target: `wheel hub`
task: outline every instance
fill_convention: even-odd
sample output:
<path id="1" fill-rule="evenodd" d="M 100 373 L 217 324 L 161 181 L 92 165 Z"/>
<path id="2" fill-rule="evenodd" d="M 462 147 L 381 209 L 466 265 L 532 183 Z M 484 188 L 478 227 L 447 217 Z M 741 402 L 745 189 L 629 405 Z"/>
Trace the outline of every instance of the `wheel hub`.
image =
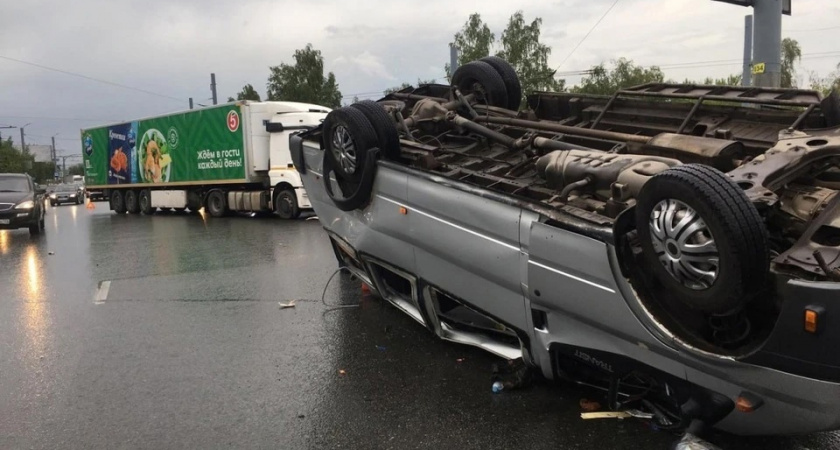
<path id="1" fill-rule="evenodd" d="M 354 173 L 356 168 L 356 151 L 355 144 L 350 133 L 343 125 L 338 125 L 333 131 L 332 141 L 333 145 L 333 153 L 338 163 L 346 173 Z"/>
<path id="2" fill-rule="evenodd" d="M 712 286 L 718 277 L 720 257 L 714 238 L 703 218 L 692 208 L 680 201 L 672 199 L 666 199 L 659 202 L 653 209 L 650 216 L 650 232 L 654 250 L 667 272 L 684 286 L 694 290 L 704 290 Z"/>

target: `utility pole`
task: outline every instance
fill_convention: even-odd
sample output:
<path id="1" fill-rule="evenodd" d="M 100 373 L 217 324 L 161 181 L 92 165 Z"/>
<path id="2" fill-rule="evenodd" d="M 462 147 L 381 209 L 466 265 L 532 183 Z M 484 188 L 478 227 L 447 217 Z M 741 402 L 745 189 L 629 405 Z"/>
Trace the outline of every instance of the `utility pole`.
<path id="1" fill-rule="evenodd" d="M 51 160 L 54 164 L 53 170 L 54 174 L 54 181 L 56 177 L 55 174 L 56 153 L 55 140 L 55 135 L 51 137 L 52 146 L 51 144 Z"/>
<path id="2" fill-rule="evenodd" d="M 449 75 L 451 80 L 451 78 L 458 67 L 458 63 L 459 51 L 458 47 L 454 43 L 450 43 L 450 71 Z"/>
<path id="3" fill-rule="evenodd" d="M 216 85 L 215 74 L 211 72 L 211 85 L 212 99 L 213 105 L 217 105 L 217 96 Z"/>
<path id="4" fill-rule="evenodd" d="M 21 152 L 22 154 L 26 154 L 25 138 L 24 127 L 20 127 L 21 147 Z"/>
<path id="5" fill-rule="evenodd" d="M 746 15 L 744 25 L 744 44 L 743 63 L 741 85 L 746 87 L 751 86 L 751 77 L 752 49 L 753 27 L 753 15 Z"/>
<path id="6" fill-rule="evenodd" d="M 752 84 L 758 87 L 780 87 L 781 81 L 781 23 L 783 14 L 791 15 L 791 6 L 792 0 L 713 0 L 742 6 L 753 7 L 753 53 L 751 71 L 755 78 Z"/>
<path id="7" fill-rule="evenodd" d="M 193 110 L 193 99 L 191 96 L 189 99 L 189 109 Z"/>
<path id="8" fill-rule="evenodd" d="M 783 5 L 782 0 L 755 0 L 753 7 L 755 19 L 754 39 L 755 37 L 754 60 L 758 63 L 764 63 L 764 71 L 756 74 L 755 85 L 761 87 L 780 87 L 781 79 L 781 28 Z"/>

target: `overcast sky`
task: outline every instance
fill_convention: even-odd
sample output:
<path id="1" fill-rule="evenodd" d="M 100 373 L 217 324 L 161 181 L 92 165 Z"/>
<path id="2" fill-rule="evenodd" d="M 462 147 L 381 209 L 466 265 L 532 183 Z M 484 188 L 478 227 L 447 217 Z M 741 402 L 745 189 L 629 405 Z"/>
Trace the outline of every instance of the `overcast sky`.
<path id="1" fill-rule="evenodd" d="M 452 38 L 472 12 L 479 12 L 498 38 L 516 7 L 510 2 L 368 0 L 363 2 L 316 0 L 295 1 L 275 0 L 0 0 L 0 125 L 27 125 L 27 142 L 46 144 L 55 133 L 60 154 L 80 153 L 79 128 L 187 109 L 189 96 L 197 103 L 210 104 L 210 72 L 215 72 L 220 102 L 233 95 L 246 83 L 252 83 L 263 96 L 269 66 L 292 61 L 293 51 L 310 43 L 324 54 L 326 69 L 334 72 L 345 100 L 379 97 L 383 89 L 408 81 L 443 77 Z M 741 72 L 744 16 L 752 9 L 706 0 L 620 0 L 592 33 L 558 71 L 584 70 L 595 64 L 624 56 L 642 65 L 663 65 L 666 77 L 678 80 L 720 76 Z M 805 57 L 798 68 L 800 84 L 807 84 L 809 70 L 828 75 L 840 60 L 840 2 L 833 0 L 793 0 L 793 15 L 783 18 L 783 35 L 799 40 Z M 610 6 L 614 0 L 543 0 L 516 2 L 528 21 L 542 17 L 542 42 L 553 48 L 549 62 L 556 68 Z M 2 57 L 18 59 L 156 93 L 153 95 L 26 65 Z M 668 64 L 715 61 L 704 67 L 667 68 Z M 4 137 L 12 133 L 19 143 L 19 130 L 1 130 Z M 567 84 L 579 83 L 580 77 L 567 77 Z"/>

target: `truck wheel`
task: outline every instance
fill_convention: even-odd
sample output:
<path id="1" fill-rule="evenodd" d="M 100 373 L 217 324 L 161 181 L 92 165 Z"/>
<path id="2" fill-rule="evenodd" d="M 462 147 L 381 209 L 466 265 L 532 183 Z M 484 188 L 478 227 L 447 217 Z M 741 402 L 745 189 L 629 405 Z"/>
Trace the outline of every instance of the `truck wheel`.
<path id="1" fill-rule="evenodd" d="M 508 97 L 508 104 L 507 108 L 513 111 L 519 111 L 522 99 L 522 90 L 520 81 L 513 67 L 505 60 L 496 56 L 487 56 L 479 60 L 490 65 L 501 77 L 506 89 Z"/>
<path id="2" fill-rule="evenodd" d="M 227 211 L 227 207 L 225 195 L 222 191 L 216 190 L 209 193 L 206 202 L 206 207 L 209 213 L 212 217 L 219 218 L 225 215 Z"/>
<path id="3" fill-rule="evenodd" d="M 118 214 L 123 214 L 127 212 L 123 195 L 121 191 L 115 190 L 111 195 L 111 209 Z"/>
<path id="4" fill-rule="evenodd" d="M 325 159 L 330 159 L 331 166 L 335 171 L 336 175 L 342 179 L 357 182 L 361 180 L 361 169 L 365 164 L 368 150 L 377 146 L 377 134 L 370 122 L 360 110 L 350 107 L 343 107 L 331 111 L 324 120 Z"/>
<path id="5" fill-rule="evenodd" d="M 136 191 L 132 190 L 125 191 L 125 206 L 127 211 L 132 214 L 140 214 L 140 206 L 138 200 L 138 195 Z"/>
<path id="6" fill-rule="evenodd" d="M 295 193 L 292 189 L 284 189 L 275 196 L 274 207 L 275 212 L 281 219 L 294 219 L 299 217 L 300 213 Z"/>
<path id="7" fill-rule="evenodd" d="M 460 90 L 463 95 L 474 94 L 478 102 L 497 107 L 507 108 L 509 104 L 508 95 L 504 82 L 501 76 L 491 65 L 486 62 L 480 61 L 473 61 L 459 67 L 452 76 L 452 85 Z"/>
<path id="8" fill-rule="evenodd" d="M 400 142 L 395 123 L 385 110 L 379 103 L 369 100 L 364 100 L 350 106 L 361 111 L 373 127 L 377 135 L 378 145 L 382 153 L 384 159 L 392 161 L 401 161 Z"/>
<path id="9" fill-rule="evenodd" d="M 140 191 L 138 200 L 139 204 L 139 210 L 145 215 L 150 215 L 155 212 L 156 208 L 152 207 L 151 199 L 150 190 L 144 189 Z"/>
<path id="10" fill-rule="evenodd" d="M 656 175 L 644 184 L 638 196 L 635 217 L 639 238 L 643 249 L 642 256 L 655 277 L 668 292 L 668 296 L 697 311 L 720 314 L 739 309 L 751 298 L 763 289 L 769 268 L 769 251 L 767 233 L 762 219 L 741 188 L 718 170 L 705 165 L 689 164 L 669 169 Z"/>

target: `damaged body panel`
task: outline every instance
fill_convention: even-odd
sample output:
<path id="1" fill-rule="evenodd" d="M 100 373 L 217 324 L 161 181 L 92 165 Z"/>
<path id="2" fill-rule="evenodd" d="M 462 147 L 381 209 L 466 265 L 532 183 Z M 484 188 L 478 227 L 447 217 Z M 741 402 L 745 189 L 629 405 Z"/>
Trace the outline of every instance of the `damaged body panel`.
<path id="1" fill-rule="evenodd" d="M 427 85 L 392 93 L 378 102 L 361 102 L 331 114 L 320 128 L 292 137 L 292 154 L 313 205 L 334 246 L 339 262 L 368 283 L 383 297 L 443 339 L 475 346 L 512 360 L 520 358 L 550 379 L 567 379 L 603 387 L 610 409 L 638 409 L 666 430 L 700 422 L 740 434 L 787 434 L 840 428 L 840 356 L 830 352 L 840 338 L 826 319 L 835 305 L 840 269 L 840 138 L 835 93 L 824 99 L 814 91 L 659 84 L 629 88 L 609 97 L 539 92 L 528 95 L 528 110 L 512 111 L 503 92 L 517 92 L 510 79 L 498 79 L 482 65 L 460 67 L 451 86 Z"/>

